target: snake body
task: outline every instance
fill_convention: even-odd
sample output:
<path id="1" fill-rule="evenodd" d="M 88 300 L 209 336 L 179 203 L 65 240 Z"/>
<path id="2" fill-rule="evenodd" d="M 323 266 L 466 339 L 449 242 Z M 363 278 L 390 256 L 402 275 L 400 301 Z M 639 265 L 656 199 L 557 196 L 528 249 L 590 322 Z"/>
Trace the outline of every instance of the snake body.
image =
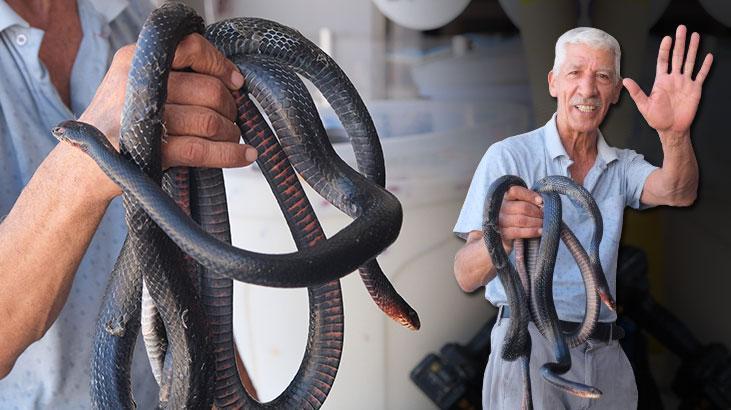
<path id="1" fill-rule="evenodd" d="M 496 180 L 490 187 L 486 196 L 483 227 L 485 243 L 505 291 L 511 311 L 511 321 L 507 331 L 502 354 L 503 359 L 510 361 L 521 359 L 525 386 L 522 401 L 522 408 L 532 408 L 530 380 L 529 374 L 530 338 L 527 327 L 529 319 L 534 322 L 541 335 L 553 343 L 557 362 L 544 364 L 541 368 L 542 377 L 549 383 L 573 395 L 597 399 L 602 393 L 594 387 L 564 379 L 561 375 L 569 371 L 571 364 L 569 348 L 583 344 L 590 336 L 598 320 L 600 309 L 600 298 L 610 310 L 615 308 L 599 259 L 599 244 L 602 234 L 601 214 L 591 195 L 585 189 L 564 176 L 549 176 L 539 181 L 532 187 L 543 199 L 543 228 L 541 238 L 515 241 L 516 267 L 510 262 L 503 248 L 498 223 L 503 196 L 511 186 L 527 187 L 520 177 L 507 175 Z M 562 240 L 578 263 L 587 295 L 585 315 L 578 328 L 570 332 L 561 331 L 553 299 L 553 273 L 559 242 Z M 568 196 L 572 202 L 586 210 L 595 225 L 589 252 L 585 250 L 573 233 L 561 220 L 561 194 Z"/>
<path id="2" fill-rule="evenodd" d="M 361 276 L 377 305 L 399 323 L 414 329 L 419 327 L 418 316 L 394 290 L 376 262 L 374 257 L 395 240 L 401 225 L 401 206 L 384 188 L 385 175 L 381 147 L 365 106 L 347 77 L 328 56 L 294 30 L 263 19 L 234 19 L 213 25 L 205 32 L 210 41 L 237 63 L 247 82 L 238 95 L 240 129 L 245 139 L 259 150 L 258 164 L 276 195 L 299 251 L 282 255 L 265 255 L 231 247 L 224 187 L 221 170 L 191 169 L 190 174 L 170 170 L 162 180 L 159 161 L 162 111 L 170 63 L 176 44 L 186 34 L 203 31 L 202 22 L 187 6 L 167 3 L 148 18 L 141 33 L 130 73 L 122 129 L 120 156 L 97 129 L 83 123 L 65 122 L 53 131 L 55 136 L 84 150 L 124 192 L 127 224 L 130 232 L 112 276 L 97 330 L 92 368 L 92 401 L 96 408 L 134 408 L 134 403 L 129 386 L 129 366 L 132 346 L 139 330 L 142 277 L 165 328 L 163 333 L 152 314 L 153 368 L 161 388 L 161 407 L 209 407 L 215 399 L 216 407 L 317 408 L 323 403 L 333 383 L 342 351 L 343 317 L 339 278 L 361 266 Z M 278 398 L 268 403 L 258 403 L 241 387 L 235 367 L 231 329 L 232 279 L 274 287 L 310 287 L 310 329 L 305 356 L 295 379 Z M 306 89 L 294 71 L 311 80 L 331 103 L 350 137 L 362 175 L 345 164 L 332 149 Z M 326 199 L 355 218 L 354 222 L 327 240 L 291 166 Z M 189 185 L 190 219 L 184 209 L 186 195 L 176 197 L 180 182 Z M 256 98 L 273 125 L 274 133 L 248 97 Z"/>

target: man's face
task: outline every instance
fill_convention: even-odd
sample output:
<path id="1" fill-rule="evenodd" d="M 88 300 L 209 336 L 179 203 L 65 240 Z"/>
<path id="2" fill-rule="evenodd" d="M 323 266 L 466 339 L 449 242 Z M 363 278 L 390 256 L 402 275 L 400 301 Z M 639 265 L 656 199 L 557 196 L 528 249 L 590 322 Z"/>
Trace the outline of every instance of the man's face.
<path id="1" fill-rule="evenodd" d="M 557 98 L 557 120 L 560 127 L 571 132 L 592 132 L 598 129 L 606 114 L 610 105 L 617 102 L 621 88 L 621 81 L 617 81 L 617 76 L 615 72 L 613 51 L 606 49 L 599 49 L 583 44 L 567 44 L 566 49 L 566 56 L 558 73 L 550 72 L 548 76 L 550 95 Z"/>

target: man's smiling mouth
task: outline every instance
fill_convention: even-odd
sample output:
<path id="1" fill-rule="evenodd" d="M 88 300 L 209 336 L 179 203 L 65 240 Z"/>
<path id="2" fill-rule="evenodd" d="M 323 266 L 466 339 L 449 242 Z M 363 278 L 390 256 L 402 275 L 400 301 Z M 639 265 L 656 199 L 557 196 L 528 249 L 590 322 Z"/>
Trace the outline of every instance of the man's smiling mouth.
<path id="1" fill-rule="evenodd" d="M 596 111 L 599 107 L 598 106 L 590 105 L 575 105 L 575 106 L 579 111 L 587 113 Z"/>

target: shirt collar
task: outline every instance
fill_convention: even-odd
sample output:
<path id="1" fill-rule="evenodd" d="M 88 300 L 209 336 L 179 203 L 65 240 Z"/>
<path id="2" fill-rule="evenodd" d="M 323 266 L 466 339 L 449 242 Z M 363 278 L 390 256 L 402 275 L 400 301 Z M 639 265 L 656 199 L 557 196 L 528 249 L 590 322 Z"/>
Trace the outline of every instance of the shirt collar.
<path id="1" fill-rule="evenodd" d="M 106 21 L 109 22 L 113 21 L 125 8 L 129 6 L 129 0 L 88 0 L 96 11 L 105 17 Z"/>
<path id="2" fill-rule="evenodd" d="M 605 165 L 607 165 L 614 161 L 618 159 L 616 149 L 608 145 L 604 138 L 600 130 L 599 132 L 597 144 L 598 154 L 598 158 L 602 160 Z"/>
<path id="3" fill-rule="evenodd" d="M 556 114 L 554 114 L 544 127 L 544 132 L 546 147 L 551 159 L 555 159 L 559 157 L 564 156 L 568 158 L 568 155 L 563 146 L 558 132 L 556 121 Z"/>
<path id="4" fill-rule="evenodd" d="M 564 156 L 568 159 L 568 155 L 561 141 L 558 131 L 556 121 L 556 114 L 554 114 L 544 127 L 544 131 L 546 148 L 552 160 Z M 597 153 L 598 157 L 604 164 L 608 164 L 618 159 L 615 149 L 609 146 L 606 142 L 600 130 L 599 129 L 597 141 Z"/>
<path id="5" fill-rule="evenodd" d="M 129 4 L 129 0 L 88 0 L 96 11 L 105 17 L 106 21 L 110 22 L 116 18 Z M 0 1 L 0 32 L 14 25 L 19 25 L 25 27 L 29 27 L 29 24 L 21 17 L 4 1 Z"/>
<path id="6" fill-rule="evenodd" d="M 29 27 L 29 24 L 22 18 L 4 1 L 0 1 L 0 32 L 14 25 L 19 25 L 25 27 Z"/>

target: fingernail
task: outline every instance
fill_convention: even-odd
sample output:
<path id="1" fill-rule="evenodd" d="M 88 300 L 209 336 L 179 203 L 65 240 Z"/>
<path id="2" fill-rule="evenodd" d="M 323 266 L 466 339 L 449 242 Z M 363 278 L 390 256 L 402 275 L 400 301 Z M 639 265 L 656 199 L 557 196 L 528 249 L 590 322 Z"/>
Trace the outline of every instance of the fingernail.
<path id="1" fill-rule="evenodd" d="M 258 157 L 258 153 L 256 149 L 254 148 L 247 148 L 246 152 L 245 153 L 245 159 L 250 162 L 254 162 Z"/>
<path id="2" fill-rule="evenodd" d="M 542 201 L 542 197 L 538 196 L 535 198 L 535 202 L 538 204 L 540 204 L 544 201 Z"/>
<path id="3" fill-rule="evenodd" d="M 542 235 L 543 231 L 542 228 L 539 228 L 538 230 L 538 234 L 541 235 Z"/>
<path id="4" fill-rule="evenodd" d="M 244 78 L 242 74 L 235 70 L 234 70 L 231 75 L 231 81 L 232 85 L 236 87 L 237 89 L 243 86 L 244 82 Z"/>

